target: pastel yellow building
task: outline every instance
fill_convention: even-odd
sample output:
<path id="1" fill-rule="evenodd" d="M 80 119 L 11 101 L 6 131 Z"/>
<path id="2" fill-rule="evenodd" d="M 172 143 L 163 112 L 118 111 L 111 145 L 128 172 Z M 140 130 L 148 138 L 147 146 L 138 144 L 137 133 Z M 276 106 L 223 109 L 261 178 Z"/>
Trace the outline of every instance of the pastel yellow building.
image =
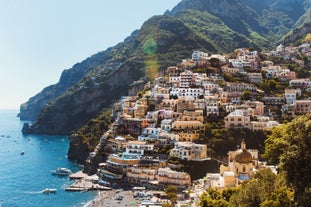
<path id="1" fill-rule="evenodd" d="M 126 175 L 129 179 L 137 182 L 138 181 L 153 181 L 157 180 L 157 169 L 155 168 L 145 167 L 141 167 L 134 166 L 127 168 Z"/>
<path id="2" fill-rule="evenodd" d="M 243 111 L 239 110 L 235 110 L 235 111 L 230 113 L 229 115 L 225 117 L 225 127 L 226 129 L 233 128 L 250 128 L 250 117 L 249 115 L 245 115 L 244 116 Z"/>
<path id="3" fill-rule="evenodd" d="M 198 121 L 174 121 L 172 124 L 172 129 L 177 130 L 204 130 L 204 126 L 202 122 Z"/>
<path id="4" fill-rule="evenodd" d="M 179 172 L 172 170 L 169 168 L 159 168 L 158 173 L 158 183 L 164 185 L 176 185 L 177 187 L 184 188 L 191 186 L 191 178 L 189 174 L 184 172 Z"/>
<path id="5" fill-rule="evenodd" d="M 192 130 L 194 131 L 178 131 L 177 133 L 178 137 L 177 141 L 182 142 L 191 142 L 195 141 L 199 139 L 201 134 L 200 131 L 196 130 Z"/>
<path id="6" fill-rule="evenodd" d="M 172 123 L 172 126 L 171 131 L 179 135 L 178 141 L 188 141 L 192 142 L 193 141 L 198 140 L 201 134 L 204 133 L 205 128 L 202 122 L 198 121 L 176 121 Z"/>
<path id="7" fill-rule="evenodd" d="M 199 110 L 189 111 L 185 110 L 183 113 L 182 117 L 181 118 L 182 121 L 198 121 L 202 123 L 203 123 L 204 119 L 203 114 L 203 110 Z"/>

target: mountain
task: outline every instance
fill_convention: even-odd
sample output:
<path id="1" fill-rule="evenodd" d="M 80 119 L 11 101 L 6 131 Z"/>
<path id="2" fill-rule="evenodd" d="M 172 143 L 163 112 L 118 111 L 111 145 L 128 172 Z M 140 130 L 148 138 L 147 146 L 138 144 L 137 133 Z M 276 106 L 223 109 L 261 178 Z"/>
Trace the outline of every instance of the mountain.
<path id="1" fill-rule="evenodd" d="M 304 15 L 300 17 L 300 18 L 296 23 L 293 30 L 288 33 L 284 38 L 284 44 L 292 44 L 296 45 L 301 44 L 308 39 L 310 40 L 311 30 L 311 10 L 309 9 Z"/>
<path id="2" fill-rule="evenodd" d="M 139 30 L 135 31 L 121 43 L 102 52 L 98 53 L 75 65 L 70 69 L 64 71 L 58 83 L 44 89 L 38 94 L 31 98 L 26 103 L 21 105 L 20 118 L 25 119 L 35 120 L 33 125 L 22 130 L 26 133 L 67 134 L 81 127 L 91 118 L 99 114 L 103 108 L 107 107 L 123 95 L 127 95 L 128 87 L 131 83 L 143 77 L 152 80 L 168 66 L 178 64 L 182 59 L 191 57 L 192 50 L 201 50 L 216 53 L 230 52 L 236 48 L 243 47 L 251 47 L 258 50 L 271 49 L 281 42 L 283 36 L 287 34 L 304 18 L 303 23 L 310 19 L 307 14 L 310 6 L 309 0 L 263 0 L 259 1 L 249 0 L 183 0 L 173 9 L 162 15 L 155 16 L 146 21 Z"/>

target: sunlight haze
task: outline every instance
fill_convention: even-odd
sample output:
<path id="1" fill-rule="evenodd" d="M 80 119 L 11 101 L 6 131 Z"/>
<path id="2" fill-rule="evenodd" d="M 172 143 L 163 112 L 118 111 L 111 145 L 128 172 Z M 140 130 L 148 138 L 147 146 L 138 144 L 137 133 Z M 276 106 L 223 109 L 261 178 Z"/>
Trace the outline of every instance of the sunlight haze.
<path id="1" fill-rule="evenodd" d="M 104 0 L 84 1 L 78 0 L 70 0 L 66 1 L 56 0 L 51 1 L 43 0 L 31 0 L 27 1 L 7 0 L 0 0 L 0 68 L 1 72 L 0 79 L 0 92 L 1 98 L 0 105 L 0 109 L 18 109 L 20 105 L 49 85 L 57 83 L 62 71 L 70 68 L 76 63 L 80 62 L 93 54 L 104 50 L 121 42 L 135 30 L 140 28 L 144 21 L 155 15 L 163 14 L 167 10 L 171 10 L 181 0 L 133 0 L 129 1 L 119 0 L 110 1 Z"/>

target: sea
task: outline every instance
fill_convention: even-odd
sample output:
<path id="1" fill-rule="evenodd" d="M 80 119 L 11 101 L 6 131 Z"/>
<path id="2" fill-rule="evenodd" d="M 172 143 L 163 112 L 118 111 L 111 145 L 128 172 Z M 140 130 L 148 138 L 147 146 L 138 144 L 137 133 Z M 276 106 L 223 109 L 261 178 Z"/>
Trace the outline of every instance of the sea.
<path id="1" fill-rule="evenodd" d="M 81 166 L 68 160 L 67 153 L 69 146 L 69 142 L 66 136 L 30 135 L 23 135 L 21 132 L 24 122 L 19 120 L 17 116 L 18 110 L 0 110 L 0 207 L 81 207 L 96 197 L 96 192 L 69 192 L 65 191 L 66 187 L 74 182 L 67 177 L 60 177 L 51 174 L 51 170 L 61 167 L 69 168 L 74 172 L 81 170 Z M 53 188 L 58 189 L 56 193 L 47 194 L 41 193 L 44 188 Z"/>

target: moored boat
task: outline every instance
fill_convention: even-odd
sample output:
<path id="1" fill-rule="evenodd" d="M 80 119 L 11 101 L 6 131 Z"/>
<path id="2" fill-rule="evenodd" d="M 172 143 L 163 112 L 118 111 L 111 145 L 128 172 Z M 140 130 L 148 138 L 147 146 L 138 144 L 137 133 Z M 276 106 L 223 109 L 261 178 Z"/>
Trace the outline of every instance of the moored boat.
<path id="1" fill-rule="evenodd" d="M 71 170 L 66 168 L 59 168 L 55 170 L 51 170 L 52 174 L 54 175 L 67 176 L 71 174 L 72 174 Z"/>
<path id="2" fill-rule="evenodd" d="M 43 190 L 42 193 L 48 194 L 51 193 L 56 193 L 57 189 L 51 188 L 47 188 Z"/>

